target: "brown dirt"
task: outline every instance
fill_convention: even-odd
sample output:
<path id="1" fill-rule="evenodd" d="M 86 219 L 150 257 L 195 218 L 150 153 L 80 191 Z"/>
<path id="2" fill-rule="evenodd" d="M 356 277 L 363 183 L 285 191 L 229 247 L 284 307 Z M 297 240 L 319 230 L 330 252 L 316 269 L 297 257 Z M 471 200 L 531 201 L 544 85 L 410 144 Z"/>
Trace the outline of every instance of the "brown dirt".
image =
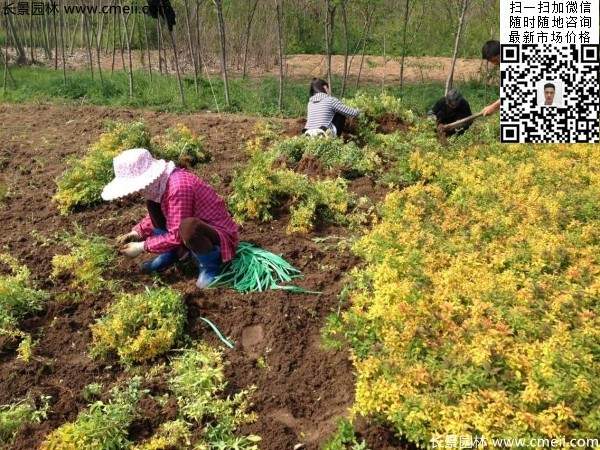
<path id="1" fill-rule="evenodd" d="M 203 316 L 211 320 L 236 343 L 235 349 L 225 351 L 230 392 L 255 385 L 254 408 L 260 419 L 242 431 L 257 433 L 263 437 L 261 448 L 268 450 L 285 450 L 302 441 L 308 449 L 317 448 L 335 428 L 337 418 L 345 415 L 353 400 L 353 369 L 346 352 L 325 350 L 321 347 L 320 332 L 325 317 L 337 308 L 345 273 L 358 261 L 347 252 L 328 248 L 313 241 L 314 237 L 347 234 L 344 229 L 329 226 L 307 236 L 290 236 L 285 233 L 286 216 L 265 224 L 250 222 L 241 229 L 242 240 L 254 242 L 284 257 L 303 272 L 305 278 L 298 283 L 313 290 L 323 291 L 321 295 L 301 295 L 275 291 L 243 295 L 227 289 L 197 291 L 191 278 L 173 269 L 163 276 L 164 280 L 183 292 L 188 309 L 187 331 L 192 337 L 220 345 L 216 337 L 198 317 Z M 246 158 L 242 149 L 244 141 L 251 136 L 256 119 L 230 115 L 202 114 L 182 115 L 108 108 L 0 104 L 0 177 L 8 184 L 9 196 L 0 205 L 0 221 L 3 225 L 0 246 L 29 267 L 38 286 L 56 294 L 70 291 L 63 280 L 49 281 L 51 257 L 65 249 L 56 240 L 58 233 L 72 229 L 74 222 L 88 232 L 111 237 L 128 230 L 144 213 L 141 202 L 127 201 L 101 205 L 64 217 L 59 216 L 50 199 L 55 189 L 54 179 L 63 171 L 65 158 L 81 154 L 100 135 L 104 119 L 123 120 L 144 119 L 154 135 L 172 124 L 183 123 L 206 138 L 206 146 L 214 157 L 212 162 L 198 168 L 197 172 L 225 196 L 233 172 Z M 18 360 L 13 348 L 0 352 L 0 404 L 6 404 L 30 395 L 52 395 L 52 409 L 46 422 L 25 427 L 18 434 L 14 449 L 36 449 L 49 431 L 74 418 L 87 405 L 81 390 L 91 382 L 101 382 L 106 390 L 114 383 L 128 376 L 114 360 L 98 361 L 89 358 L 87 352 L 90 341 L 89 327 L 111 300 L 109 296 L 84 294 L 78 303 L 61 301 L 54 297 L 42 312 L 23 321 L 21 327 L 40 341 L 29 364 Z M 174 404 L 161 407 L 150 399 L 141 404 L 144 418 L 132 424 L 130 436 L 138 440 L 147 437 L 160 422 L 174 415 Z M 137 263 L 120 258 L 107 276 L 122 281 L 124 289 L 150 283 L 150 279 L 137 273 Z M 379 195 L 375 186 L 365 181 L 356 183 L 358 190 Z M 293 129 L 295 121 L 286 121 L 283 125 Z M 154 386 L 157 392 L 164 391 L 165 386 Z"/>
<path id="2" fill-rule="evenodd" d="M 405 60 L 404 81 L 408 83 L 445 82 L 450 70 L 452 58 L 446 57 L 407 57 Z M 305 54 L 287 55 L 285 70 L 286 77 L 309 80 L 313 77 L 324 77 L 326 73 L 326 59 L 324 55 Z M 385 59 L 381 56 L 366 55 L 361 74 L 361 80 L 367 82 L 378 82 L 395 83 L 399 82 L 400 66 L 399 58 Z M 480 78 L 485 70 L 485 64 L 479 59 L 458 58 L 456 64 L 454 79 L 456 83 Z M 88 55 L 86 49 L 74 49 L 73 54 L 66 54 L 66 68 L 71 69 L 89 70 Z M 250 63 L 249 74 L 254 77 L 269 76 L 278 76 L 278 66 L 274 58 L 267 67 Z M 143 69 L 147 70 L 147 56 L 142 57 L 140 51 L 132 51 L 132 65 L 134 70 Z M 358 75 L 360 66 L 360 54 L 350 58 L 349 65 L 349 77 L 354 82 Z M 343 55 L 332 55 L 332 74 L 343 76 L 344 59 Z M 211 77 L 218 77 L 220 72 L 219 58 L 207 58 L 207 70 Z M 186 74 L 193 74 L 193 66 L 186 53 L 181 53 L 179 60 L 182 72 Z M 99 59 L 103 72 L 109 72 L 113 66 L 112 55 L 103 53 Z M 43 51 L 39 48 L 36 52 L 36 63 L 54 67 L 54 60 L 46 61 Z M 128 70 L 127 54 L 125 57 L 125 66 L 118 52 L 114 62 L 114 70 Z M 152 51 L 150 55 L 153 72 L 158 73 L 158 51 Z M 171 74 L 176 74 L 172 51 L 167 57 L 167 71 Z M 241 76 L 241 69 L 238 65 L 229 63 L 229 72 L 234 76 Z M 15 49 L 9 49 L 9 56 L 15 57 Z M 96 56 L 93 57 L 94 70 L 97 70 Z"/>

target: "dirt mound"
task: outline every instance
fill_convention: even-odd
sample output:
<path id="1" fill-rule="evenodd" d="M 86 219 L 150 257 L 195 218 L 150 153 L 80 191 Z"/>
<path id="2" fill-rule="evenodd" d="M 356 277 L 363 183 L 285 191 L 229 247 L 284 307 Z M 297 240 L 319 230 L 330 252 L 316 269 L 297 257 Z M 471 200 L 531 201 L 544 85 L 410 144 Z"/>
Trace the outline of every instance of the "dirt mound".
<path id="1" fill-rule="evenodd" d="M 352 366 L 345 351 L 327 351 L 321 347 L 320 332 L 326 316 L 338 308 L 338 295 L 344 284 L 344 274 L 359 262 L 351 254 L 317 243 L 314 238 L 333 235 L 344 236 L 346 230 L 328 225 L 307 236 L 291 236 L 285 233 L 286 217 L 265 224 L 250 222 L 241 229 L 242 240 L 256 243 L 284 257 L 303 272 L 304 277 L 298 284 L 323 293 L 319 295 L 302 295 L 276 291 L 243 295 L 227 289 L 197 291 L 192 275 L 173 268 L 163 276 L 163 280 L 183 292 L 188 309 L 187 333 L 221 347 L 220 341 L 199 317 L 207 317 L 235 342 L 234 350 L 226 350 L 227 378 L 231 392 L 253 385 L 257 388 L 252 400 L 259 420 L 242 431 L 263 436 L 261 448 L 268 450 L 289 449 L 301 441 L 310 449 L 316 448 L 335 429 L 337 418 L 345 415 L 353 400 L 354 380 Z M 85 232 L 114 236 L 131 228 L 145 213 L 141 202 L 118 202 L 100 205 L 65 218 L 60 216 L 50 199 L 55 189 L 54 179 L 63 171 L 65 158 L 79 154 L 100 135 L 104 119 L 129 120 L 144 118 L 153 134 L 177 123 L 183 123 L 206 138 L 206 146 L 215 158 L 195 170 L 223 195 L 227 195 L 232 172 L 246 161 L 243 144 L 252 134 L 256 119 L 246 117 L 210 114 L 179 115 L 90 107 L 80 107 L 0 105 L 0 139 L 3 143 L 0 160 L 7 161 L 0 175 L 8 175 L 10 195 L 0 204 L 0 221 L 3 225 L 0 245 L 30 268 L 38 286 L 55 294 L 69 290 L 63 281 L 49 282 L 51 257 L 64 249 L 56 238 L 60 232 L 71 230 L 75 221 Z M 13 348 L 0 353 L 0 404 L 12 403 L 28 395 L 52 395 L 51 410 L 47 421 L 21 429 L 13 449 L 36 449 L 48 432 L 75 417 L 88 403 L 82 396 L 83 387 L 92 382 L 102 383 L 105 389 L 128 376 L 114 360 L 98 361 L 89 359 L 87 352 L 91 337 L 89 327 L 112 300 L 108 295 L 85 295 L 78 303 L 69 303 L 53 298 L 42 312 L 23 321 L 21 327 L 39 341 L 29 364 L 17 359 Z M 161 420 L 174 416 L 174 405 L 159 406 L 149 399 L 141 405 L 144 417 L 131 426 L 131 438 L 139 440 L 149 436 Z M 137 262 L 120 258 L 106 278 L 119 280 L 124 290 L 150 283 L 151 279 L 138 274 Z M 157 393 L 164 391 L 165 385 L 151 387 Z M 289 129 L 295 125 L 293 120 L 283 123 Z M 364 185 L 365 192 L 376 187 Z"/>

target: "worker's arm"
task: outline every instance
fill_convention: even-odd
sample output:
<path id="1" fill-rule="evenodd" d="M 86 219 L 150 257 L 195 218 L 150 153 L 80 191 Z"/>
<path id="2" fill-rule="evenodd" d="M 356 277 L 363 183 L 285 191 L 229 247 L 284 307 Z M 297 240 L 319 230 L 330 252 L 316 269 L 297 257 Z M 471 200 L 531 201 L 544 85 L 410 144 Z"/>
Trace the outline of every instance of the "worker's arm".
<path id="1" fill-rule="evenodd" d="M 495 102 L 489 105 L 482 110 L 483 117 L 484 116 L 488 116 L 493 114 L 499 111 L 501 103 L 500 104 L 500 99 Z"/>
<path id="2" fill-rule="evenodd" d="M 444 103 L 445 103 L 445 99 L 443 97 L 442 99 L 436 102 L 428 112 L 427 115 L 430 116 L 437 118 L 441 110 Z"/>
<path id="3" fill-rule="evenodd" d="M 140 238 L 145 239 L 152 235 L 154 227 L 151 220 L 150 216 L 146 215 L 132 230 L 138 234 Z"/>
<path id="4" fill-rule="evenodd" d="M 331 97 L 331 106 L 334 111 L 343 115 L 347 117 L 357 117 L 361 112 L 357 109 L 351 108 L 342 103 L 338 98 Z"/>

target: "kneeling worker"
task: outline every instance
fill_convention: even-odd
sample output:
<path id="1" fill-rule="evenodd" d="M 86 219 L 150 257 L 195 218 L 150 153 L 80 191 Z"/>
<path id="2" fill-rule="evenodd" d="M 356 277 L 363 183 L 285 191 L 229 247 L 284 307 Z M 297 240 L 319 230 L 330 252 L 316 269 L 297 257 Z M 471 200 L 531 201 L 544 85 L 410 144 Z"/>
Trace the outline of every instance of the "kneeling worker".
<path id="1" fill-rule="evenodd" d="M 437 101 L 428 113 L 431 116 L 435 116 L 438 126 L 450 124 L 462 119 L 466 118 L 472 115 L 470 106 L 466 99 L 455 89 L 450 89 L 446 96 Z M 471 123 L 470 122 L 463 125 L 457 130 L 445 130 L 446 136 L 451 136 L 455 134 L 461 135 L 470 127 Z"/>
<path id="2" fill-rule="evenodd" d="M 221 265 L 234 257 L 238 243 L 238 228 L 230 214 L 223 199 L 205 182 L 189 171 L 175 167 L 174 162 L 154 159 L 147 149 L 130 149 L 116 156 L 113 160 L 115 179 L 106 185 L 101 195 L 104 200 L 114 200 L 140 192 L 147 202 L 148 215 L 128 233 L 117 238 L 117 243 L 122 245 L 121 252 L 129 257 L 136 257 L 145 252 L 157 254 L 154 259 L 143 264 L 142 271 L 146 273 L 158 272 L 166 269 L 176 263 L 181 257 L 189 252 L 197 262 L 200 270 L 196 285 L 200 288 L 206 288 L 220 272 Z"/>

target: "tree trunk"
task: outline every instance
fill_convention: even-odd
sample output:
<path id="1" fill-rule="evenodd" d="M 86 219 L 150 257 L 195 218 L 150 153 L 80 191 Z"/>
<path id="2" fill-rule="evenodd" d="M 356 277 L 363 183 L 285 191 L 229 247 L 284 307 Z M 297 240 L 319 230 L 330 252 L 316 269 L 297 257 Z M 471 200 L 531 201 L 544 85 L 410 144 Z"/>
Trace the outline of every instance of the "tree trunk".
<path id="1" fill-rule="evenodd" d="M 196 10 L 195 14 L 196 24 L 196 42 L 197 50 L 196 50 L 198 70 L 201 74 L 203 66 L 202 50 L 201 39 L 201 25 L 200 14 L 201 0 L 198 0 L 196 4 Z"/>
<path id="2" fill-rule="evenodd" d="M 54 44 L 54 66 L 55 70 L 58 70 L 58 36 L 56 14 L 53 14 L 52 17 L 53 24 Z"/>
<path id="3" fill-rule="evenodd" d="M 410 0 L 406 0 L 405 5 L 404 25 L 403 29 L 402 48 L 402 53 L 400 67 L 400 91 L 402 92 L 403 87 L 404 75 L 405 59 L 407 51 L 406 44 L 407 32 L 409 17 L 409 6 Z"/>
<path id="4" fill-rule="evenodd" d="M 4 16 L 8 19 L 6 20 L 8 32 L 12 35 L 14 46 L 17 52 L 17 56 L 16 63 L 20 65 L 22 64 L 26 64 L 27 60 L 26 53 L 20 40 L 12 20 L 11 14 L 7 14 Z"/>
<path id="5" fill-rule="evenodd" d="M 251 32 L 251 28 L 253 20 L 258 3 L 259 0 L 255 0 L 249 13 L 248 20 L 246 25 L 245 36 L 244 50 L 243 63 L 243 78 L 245 79 L 247 75 L 247 62 L 249 46 L 249 41 Z"/>
<path id="6" fill-rule="evenodd" d="M 82 17 L 83 25 L 83 29 L 85 36 L 85 43 L 88 56 L 88 62 L 92 80 L 94 79 L 93 59 L 92 54 L 90 38 L 89 33 L 89 26 L 86 14 L 83 14 Z"/>
<path id="7" fill-rule="evenodd" d="M 34 63 L 36 58 L 35 57 L 34 50 L 35 46 L 33 28 L 34 20 L 34 16 L 30 14 L 29 19 L 29 33 L 30 55 L 30 60 L 32 64 Z"/>
<path id="8" fill-rule="evenodd" d="M 129 35 L 127 25 L 127 21 L 129 20 L 130 14 L 127 14 L 127 20 L 124 16 L 121 11 L 120 15 L 121 17 L 121 21 L 124 27 L 124 31 L 126 44 L 127 48 L 129 63 L 128 77 L 129 85 L 129 98 L 132 99 L 133 97 L 133 81 L 132 64 L 132 60 L 130 44 Z M 123 1 L 121 0 L 121 10 L 123 9 Z"/>
<path id="9" fill-rule="evenodd" d="M 147 30 L 146 17 L 144 17 L 142 21 L 143 24 L 144 38 L 147 51 L 148 67 L 149 76 L 151 81 L 152 81 L 152 71 L 151 54 L 151 50 L 149 45 L 148 34 Z"/>
<path id="10" fill-rule="evenodd" d="M 335 9 L 336 8 L 335 4 L 332 4 L 331 0 L 326 0 L 326 16 L 325 31 L 326 51 L 327 73 L 327 82 L 329 86 L 330 91 L 333 92 L 331 63 L 332 59 L 332 55 L 331 54 L 332 50 L 333 34 L 333 29 Z"/>
<path id="11" fill-rule="evenodd" d="M 101 84 L 104 85 L 103 73 L 101 66 L 101 56 L 102 38 L 104 27 L 104 19 L 106 15 L 102 14 L 100 21 L 98 32 L 97 31 L 95 42 L 96 40 L 96 54 L 98 67 L 99 77 L 100 75 Z"/>
<path id="12" fill-rule="evenodd" d="M 124 54 L 124 52 L 123 31 L 122 31 L 120 26 L 125 25 L 126 40 L 128 36 L 126 21 L 124 19 L 122 11 L 122 9 L 119 14 L 123 20 L 119 21 L 119 30 L 118 28 L 119 34 L 119 38 L 120 52 L 122 64 L 122 70 L 124 71 L 126 70 Z M 121 4 L 122 6 L 122 2 L 121 0 Z M 127 19 L 129 18 L 128 16 Z"/>
<path id="13" fill-rule="evenodd" d="M 111 76 L 114 72 L 116 53 L 116 43 L 117 23 L 117 19 L 116 14 L 117 13 L 113 14 L 113 18 L 112 23 L 113 23 L 112 44 L 112 53 L 111 72 Z M 120 31 L 120 24 L 119 26 L 119 33 Z"/>
<path id="14" fill-rule="evenodd" d="M 180 71 L 177 49 L 176 45 L 173 31 L 167 27 L 170 37 L 174 54 L 175 65 L 176 69 L 176 73 L 180 95 L 181 101 L 183 106 L 185 106 L 185 99 L 183 86 Z"/>
<path id="15" fill-rule="evenodd" d="M 192 41 L 191 29 L 189 17 L 190 12 L 189 9 L 188 0 L 184 0 L 185 13 L 186 27 L 189 49 L 190 57 L 191 58 L 194 71 L 194 84 L 196 95 L 200 94 L 199 93 L 198 82 L 198 71 L 196 59 Z"/>
<path id="16" fill-rule="evenodd" d="M 278 106 L 280 113 L 283 111 L 283 98 L 284 76 L 284 61 L 283 36 L 283 3 L 282 5 L 283 0 L 275 0 L 276 5 L 277 27 L 278 44 L 279 66 L 279 87 Z"/>
<path id="17" fill-rule="evenodd" d="M 451 65 L 451 69 L 446 83 L 445 90 L 445 95 L 452 88 L 453 82 L 453 78 L 455 69 L 459 46 L 460 39 L 462 32 L 466 11 L 468 6 L 469 0 L 463 0 L 462 5 L 462 9 L 457 30 L 454 48 L 453 57 Z"/>
<path id="18" fill-rule="evenodd" d="M 63 77 L 63 81 L 65 85 L 67 84 L 66 71 L 65 47 L 64 36 L 64 19 L 63 4 L 63 0 L 58 0 L 59 4 L 60 12 L 59 10 L 60 18 L 59 22 L 60 24 L 61 46 L 62 65 Z"/>
<path id="19" fill-rule="evenodd" d="M 349 45 L 348 25 L 347 20 L 347 10 L 346 8 L 347 0 L 343 0 L 341 3 L 344 34 L 345 44 L 344 64 L 344 68 L 342 84 L 341 97 L 344 97 L 346 89 L 348 75 Z"/>
<path id="20" fill-rule="evenodd" d="M 367 12 L 368 17 L 367 18 L 367 22 L 366 31 L 363 40 L 362 44 L 361 57 L 358 74 L 356 82 L 356 88 L 358 89 L 363 68 L 364 64 L 365 55 L 367 38 L 368 38 L 370 31 L 373 15 L 374 17 L 375 7 L 373 9 Z"/>
<path id="21" fill-rule="evenodd" d="M 220 40 L 221 54 L 221 67 L 224 86 L 225 102 L 227 107 L 230 107 L 229 88 L 227 67 L 226 48 L 226 42 L 225 25 L 223 15 L 222 0 L 212 0 L 217 10 Z"/>
<path id="22" fill-rule="evenodd" d="M 44 49 L 47 62 L 49 62 L 52 60 L 52 56 L 50 40 L 50 35 L 49 30 L 48 19 L 46 14 L 44 14 L 41 19 L 43 22 L 43 35 Z"/>
<path id="23" fill-rule="evenodd" d="M 383 40 L 383 56 L 384 64 L 382 78 L 382 93 L 383 93 L 385 89 L 386 75 L 387 64 L 386 43 L 386 34 L 384 31 Z"/>
<path id="24" fill-rule="evenodd" d="M 10 77 L 12 83 L 16 86 L 15 80 L 14 79 L 9 69 L 8 52 L 8 35 L 5 40 L 5 50 L 3 56 L 2 54 L 3 59 L 2 59 L 4 67 L 3 89 L 3 93 L 6 94 L 7 86 L 7 79 Z M 6 19 L 5 22 L 7 21 Z"/>

